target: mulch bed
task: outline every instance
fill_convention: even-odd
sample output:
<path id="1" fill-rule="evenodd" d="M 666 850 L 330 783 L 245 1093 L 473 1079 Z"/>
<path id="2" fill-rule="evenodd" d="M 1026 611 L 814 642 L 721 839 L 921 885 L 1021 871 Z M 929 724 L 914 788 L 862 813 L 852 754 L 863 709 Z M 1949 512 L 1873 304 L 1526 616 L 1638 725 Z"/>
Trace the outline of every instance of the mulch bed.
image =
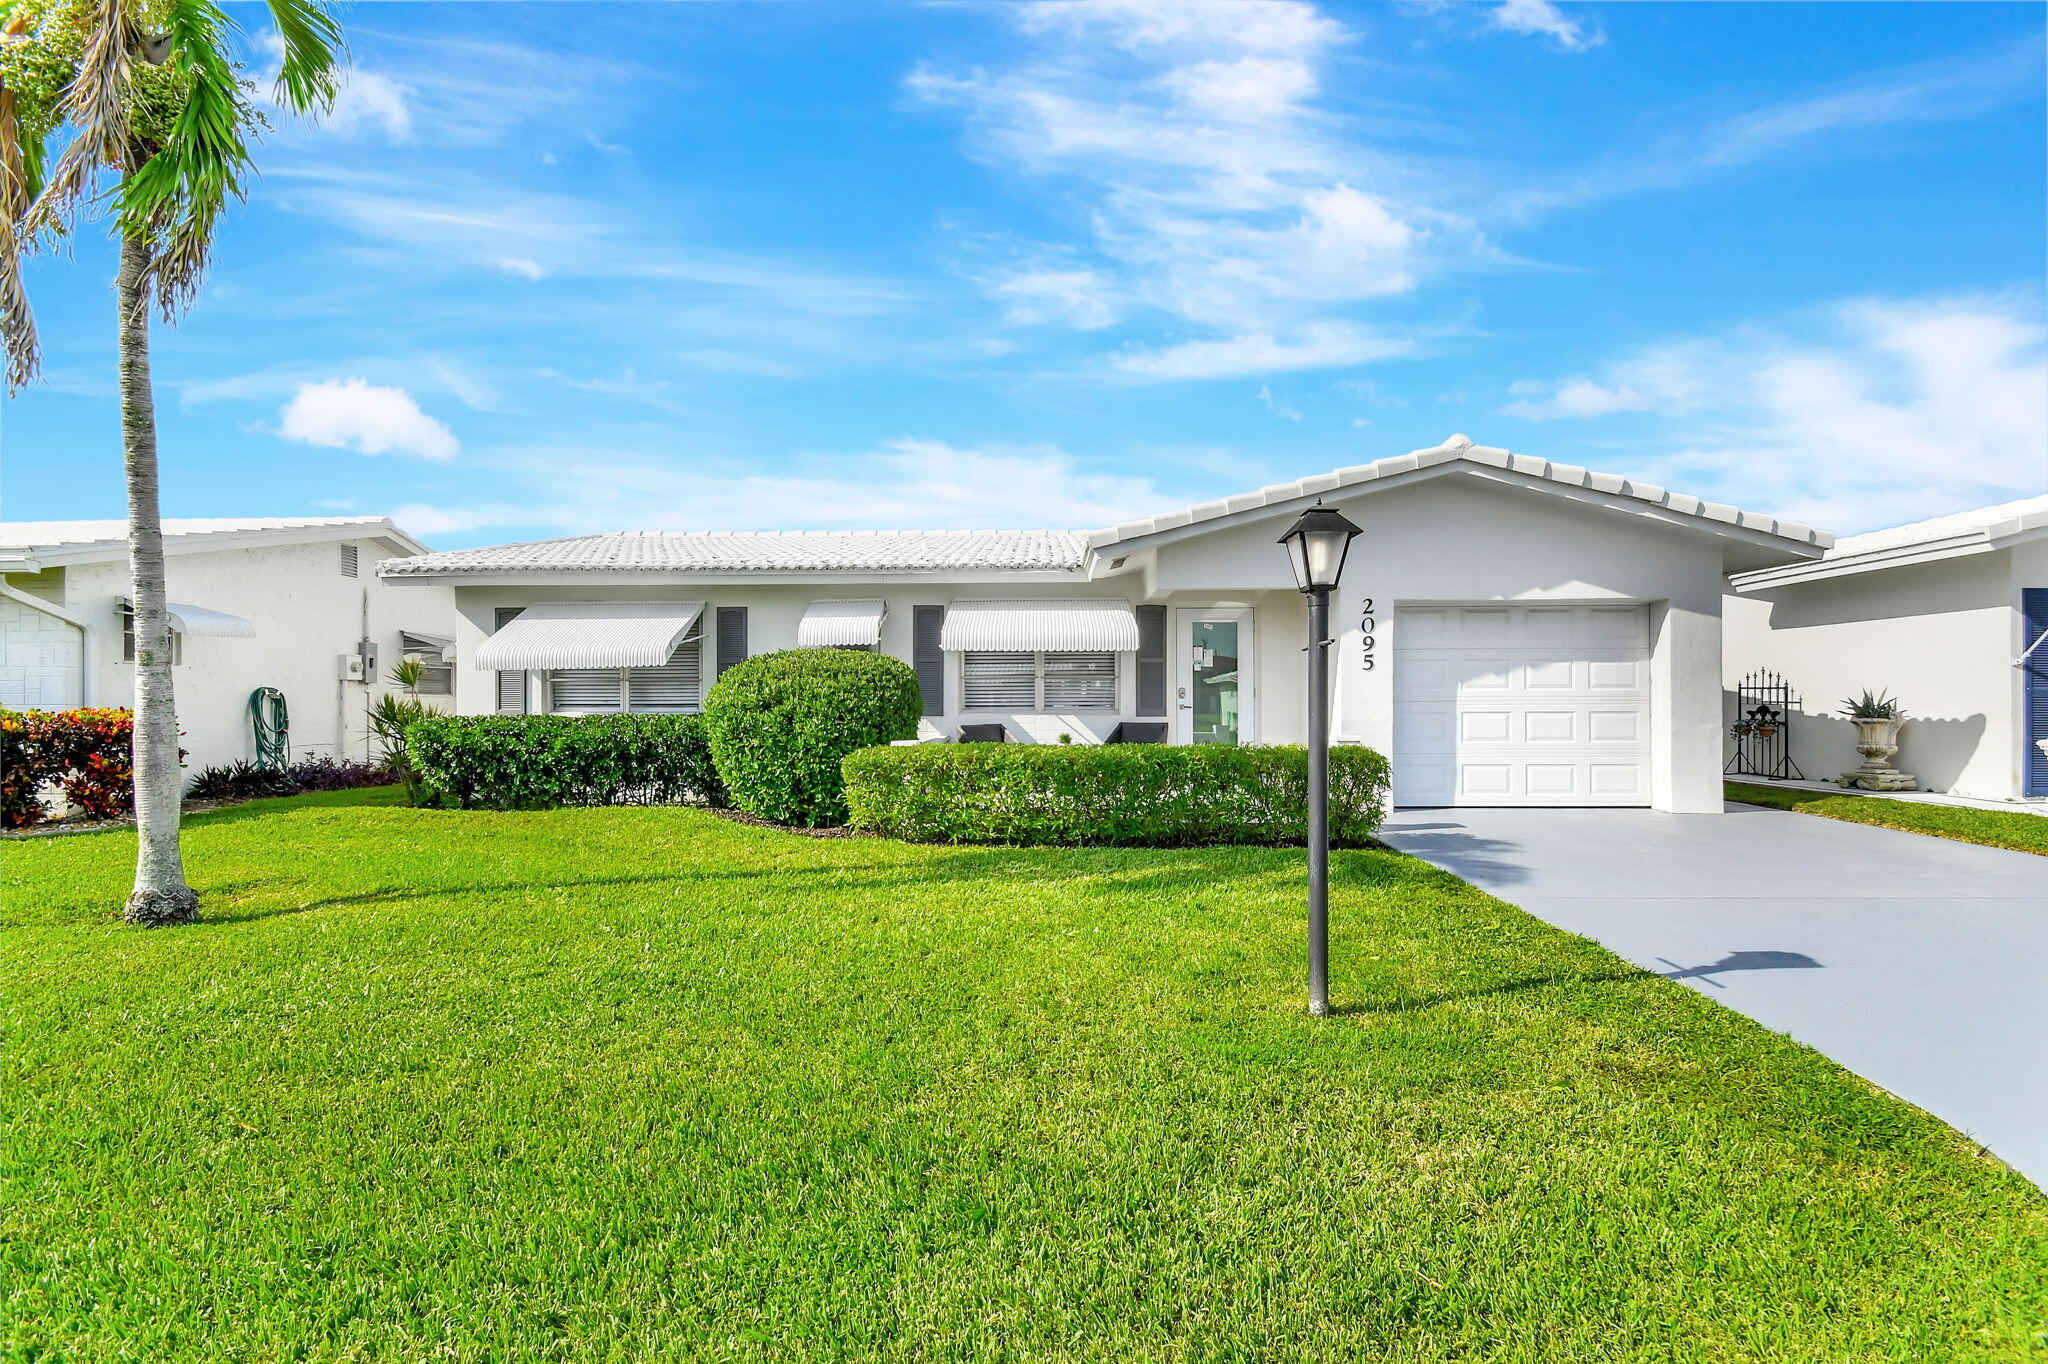
<path id="1" fill-rule="evenodd" d="M 864 836 L 847 826 L 821 827 L 797 826 L 784 825 L 743 811 L 727 808 L 710 808 L 706 812 L 737 824 L 814 838 L 840 839 Z"/>

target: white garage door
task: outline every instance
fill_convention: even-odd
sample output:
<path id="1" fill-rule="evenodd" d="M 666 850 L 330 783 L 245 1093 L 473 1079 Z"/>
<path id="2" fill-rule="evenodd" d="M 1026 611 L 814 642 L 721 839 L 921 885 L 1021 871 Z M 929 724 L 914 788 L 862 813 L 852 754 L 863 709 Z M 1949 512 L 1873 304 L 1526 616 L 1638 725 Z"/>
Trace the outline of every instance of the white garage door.
<path id="1" fill-rule="evenodd" d="M 1453 606 L 1400 609 L 1395 620 L 1395 803 L 1402 805 L 1646 805 L 1650 798 L 1648 633 L 1646 610 L 1639 606 Z"/>

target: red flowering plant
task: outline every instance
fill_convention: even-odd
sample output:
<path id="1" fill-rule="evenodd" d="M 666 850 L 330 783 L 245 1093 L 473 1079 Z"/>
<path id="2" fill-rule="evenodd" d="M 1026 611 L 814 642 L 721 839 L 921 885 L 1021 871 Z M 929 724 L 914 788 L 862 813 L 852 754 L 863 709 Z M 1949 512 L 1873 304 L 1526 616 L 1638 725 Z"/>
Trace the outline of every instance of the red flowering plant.
<path id="1" fill-rule="evenodd" d="M 89 818 L 104 819 L 125 815 L 133 810 L 132 757 L 133 712 L 108 708 L 87 708 L 58 712 L 0 710 L 0 823 L 11 828 L 30 827 L 52 816 L 43 794 L 52 784 Z"/>

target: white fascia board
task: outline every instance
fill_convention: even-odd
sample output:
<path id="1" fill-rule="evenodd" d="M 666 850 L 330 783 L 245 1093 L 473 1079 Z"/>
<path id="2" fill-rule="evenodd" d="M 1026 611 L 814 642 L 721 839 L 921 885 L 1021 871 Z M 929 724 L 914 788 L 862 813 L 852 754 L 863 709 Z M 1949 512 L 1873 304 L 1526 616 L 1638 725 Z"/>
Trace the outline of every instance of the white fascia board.
<path id="1" fill-rule="evenodd" d="M 408 553 L 428 553 L 432 551 L 385 520 L 348 525 L 163 535 L 163 549 L 167 558 L 240 549 L 307 543 L 369 539 L 386 541 L 406 549 Z M 79 544 L 34 547 L 36 561 L 50 565 L 81 564 L 120 561 L 128 556 L 126 539 Z"/>
<path id="2" fill-rule="evenodd" d="M 1900 546 L 1840 559 L 1790 564 L 1730 575 L 1729 584 L 1738 593 L 1758 592 L 1795 584 L 1841 578 L 1869 572 L 1990 553 L 2003 546 L 1991 542 L 1981 531 L 1967 535 L 1907 546 Z"/>

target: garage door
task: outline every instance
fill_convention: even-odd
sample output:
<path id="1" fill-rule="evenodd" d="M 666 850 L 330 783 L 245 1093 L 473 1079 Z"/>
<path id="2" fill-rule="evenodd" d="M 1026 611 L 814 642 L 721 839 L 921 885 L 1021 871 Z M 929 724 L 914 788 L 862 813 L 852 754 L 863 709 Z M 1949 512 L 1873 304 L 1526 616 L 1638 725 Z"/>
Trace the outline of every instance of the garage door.
<path id="1" fill-rule="evenodd" d="M 1403 805 L 1646 805 L 1650 798 L 1648 633 L 1646 610 L 1639 606 L 1453 606 L 1400 609 L 1395 620 L 1395 803 Z"/>

